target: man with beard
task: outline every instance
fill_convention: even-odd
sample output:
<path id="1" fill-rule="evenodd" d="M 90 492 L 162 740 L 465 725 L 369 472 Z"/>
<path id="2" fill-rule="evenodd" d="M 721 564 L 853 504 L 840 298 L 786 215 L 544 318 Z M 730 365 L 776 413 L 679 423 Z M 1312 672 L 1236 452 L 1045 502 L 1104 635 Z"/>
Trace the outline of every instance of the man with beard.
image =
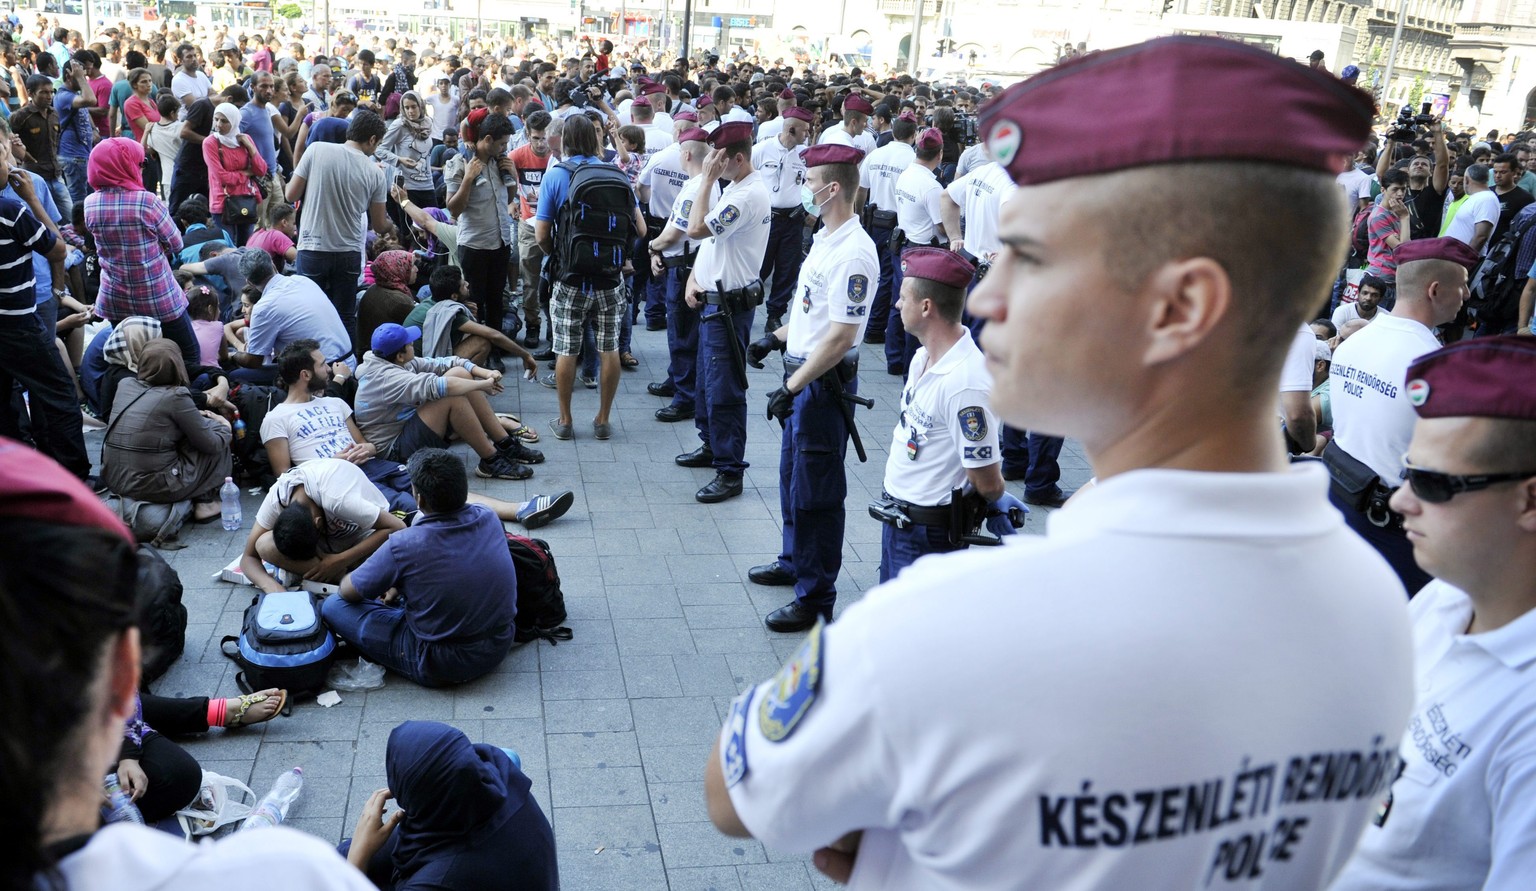
<path id="1" fill-rule="evenodd" d="M 1446 125 L 1442 120 L 1433 124 L 1433 160 L 1416 153 L 1407 163 L 1408 186 L 1405 198 L 1410 214 L 1410 240 L 1437 236 L 1446 204 L 1446 197 L 1450 174 L 1450 155 L 1446 143 Z M 1389 139 L 1378 157 L 1377 172 L 1378 180 L 1390 168 L 1397 143 Z"/>

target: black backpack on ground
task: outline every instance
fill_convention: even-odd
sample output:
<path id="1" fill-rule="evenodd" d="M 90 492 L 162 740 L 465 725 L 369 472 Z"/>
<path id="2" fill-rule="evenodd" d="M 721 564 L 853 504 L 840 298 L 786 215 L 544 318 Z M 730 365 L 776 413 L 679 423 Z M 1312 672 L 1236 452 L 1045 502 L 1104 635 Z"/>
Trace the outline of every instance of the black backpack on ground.
<path id="1" fill-rule="evenodd" d="M 600 161 L 576 165 L 566 162 L 559 165 L 571 177 L 565 200 L 555 212 L 554 256 L 557 280 L 567 285 L 606 289 L 619 287 L 635 234 L 634 215 L 636 200 L 627 175 L 616 167 Z"/>
<path id="2" fill-rule="evenodd" d="M 141 669 L 141 685 L 146 685 L 162 676 L 183 655 L 188 617 L 188 611 L 182 602 L 183 586 L 179 576 L 158 551 L 146 545 L 140 545 L 137 552 L 138 568 L 135 592 L 142 646 Z"/>
<path id="3" fill-rule="evenodd" d="M 544 540 L 507 533 L 508 546 L 515 568 L 517 584 L 515 641 L 521 643 L 539 639 L 547 640 L 553 645 L 573 637 L 572 629 L 564 626 L 567 616 L 559 575 L 548 543 Z"/>
<path id="4" fill-rule="evenodd" d="M 239 412 L 246 429 L 245 436 L 231 441 L 233 462 L 232 475 L 238 483 L 268 488 L 276 479 L 261 438 L 261 426 L 269 411 L 286 399 L 287 391 L 277 387 L 252 384 L 240 384 L 231 391 L 229 398 Z"/>
<path id="5" fill-rule="evenodd" d="M 293 698 L 313 696 L 327 689 L 327 675 L 335 657 L 336 641 L 321 619 L 320 606 L 324 596 L 301 590 L 257 594 L 245 612 L 240 635 L 225 636 L 221 643 L 222 652 L 240 667 L 235 679 L 242 692 L 249 693 L 269 688 L 286 689 Z"/>
<path id="6" fill-rule="evenodd" d="M 1517 261 L 1521 242 L 1536 220 L 1536 213 L 1529 215 L 1517 226 L 1512 225 L 1491 247 L 1469 283 L 1470 294 L 1466 306 L 1483 323 L 1501 326 L 1513 321 L 1529 268 L 1519 268 Z"/>

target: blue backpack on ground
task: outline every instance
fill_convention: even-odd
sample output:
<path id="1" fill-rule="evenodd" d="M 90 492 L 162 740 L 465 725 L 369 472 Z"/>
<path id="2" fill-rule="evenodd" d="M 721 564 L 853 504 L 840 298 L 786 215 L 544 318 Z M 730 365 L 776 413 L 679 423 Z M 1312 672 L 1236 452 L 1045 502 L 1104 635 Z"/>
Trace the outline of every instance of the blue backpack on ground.
<path id="1" fill-rule="evenodd" d="M 235 679 L 242 692 L 248 693 L 270 688 L 287 689 L 291 697 L 315 696 L 326 689 L 328 672 L 335 657 L 336 641 L 321 619 L 319 604 L 322 597 L 307 590 L 259 593 L 245 612 L 240 635 L 223 637 L 220 649 L 240 667 Z"/>

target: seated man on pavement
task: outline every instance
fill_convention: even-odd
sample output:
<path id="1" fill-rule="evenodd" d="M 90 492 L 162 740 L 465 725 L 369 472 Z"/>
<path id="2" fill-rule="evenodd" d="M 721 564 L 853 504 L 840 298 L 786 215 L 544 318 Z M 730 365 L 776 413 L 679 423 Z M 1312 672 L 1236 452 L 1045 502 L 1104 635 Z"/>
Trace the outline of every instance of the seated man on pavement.
<path id="1" fill-rule="evenodd" d="M 231 376 L 246 382 L 269 384 L 276 378 L 275 358 L 289 343 L 306 338 L 318 340 L 329 361 L 342 361 L 352 368 L 358 363 L 352 353 L 351 337 L 335 308 L 320 287 L 304 276 L 277 274 L 270 255 L 264 251 L 252 250 L 242 252 L 239 267 L 247 284 L 241 299 L 252 304 L 244 349 L 233 353 L 232 360 L 239 367 Z"/>
<path id="2" fill-rule="evenodd" d="M 482 366 L 489 364 L 493 349 L 520 358 L 527 375 L 537 374 L 537 364 L 529 351 L 502 332 L 478 321 L 466 300 L 470 293 L 461 270 L 453 266 L 442 266 L 432 272 L 430 279 L 430 297 L 416 304 L 404 321 L 404 325 L 418 327 L 424 331 L 421 354 L 430 358 L 456 356 Z"/>
<path id="3" fill-rule="evenodd" d="M 358 465 L 386 498 L 392 510 L 406 512 L 418 510 L 407 469 L 397 461 L 379 457 L 377 448 L 365 439 L 353 415 L 353 409 L 342 398 L 326 395 L 333 370 L 316 341 L 305 339 L 289 345 L 278 358 L 279 377 L 287 390 L 287 398 L 268 412 L 259 431 L 274 474 L 282 474 L 295 465 L 319 458 L 338 458 Z M 490 507 L 503 521 L 515 521 L 533 530 L 564 514 L 574 502 L 574 494 L 568 490 L 552 496 L 537 496 L 518 504 L 470 492 L 469 501 Z"/>
<path id="4" fill-rule="evenodd" d="M 508 654 L 514 639 L 517 588 L 515 571 L 501 524 L 488 508 L 467 502 L 467 482 L 461 459 L 441 449 L 423 448 L 410 457 L 409 467 L 416 498 L 422 509 L 413 525 L 390 536 L 366 561 L 342 580 L 340 593 L 326 599 L 321 612 L 331 630 L 359 650 L 362 655 L 427 687 L 463 683 L 492 671 Z"/>
<path id="5" fill-rule="evenodd" d="M 502 374 L 458 357 L 430 359 L 417 358 L 413 345 L 421 336 L 421 328 L 386 323 L 375 330 L 368 353 L 359 367 L 355 405 L 357 422 L 367 441 L 380 449 L 383 456 L 401 462 L 421 448 L 446 448 L 449 432 L 466 441 L 481 459 L 475 471 L 480 478 L 524 480 L 533 476 L 529 464 L 543 463 L 544 455 L 506 432 L 486 396 L 501 392 Z"/>
<path id="6" fill-rule="evenodd" d="M 266 570 L 264 561 L 308 580 L 333 583 L 376 551 L 389 535 L 404 528 L 404 522 L 390 511 L 388 502 L 356 464 L 336 458 L 321 458 L 292 468 L 277 478 L 258 510 L 241 559 L 241 570 L 250 583 L 267 592 L 283 591 L 286 587 Z"/>

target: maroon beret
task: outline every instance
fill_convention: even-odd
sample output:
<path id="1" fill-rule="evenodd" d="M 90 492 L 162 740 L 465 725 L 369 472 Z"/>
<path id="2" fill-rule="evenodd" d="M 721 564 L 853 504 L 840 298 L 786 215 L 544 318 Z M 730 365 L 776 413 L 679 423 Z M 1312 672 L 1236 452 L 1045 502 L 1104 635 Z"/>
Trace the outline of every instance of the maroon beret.
<path id="1" fill-rule="evenodd" d="M 851 146 L 835 143 L 824 143 L 807 148 L 803 154 L 803 158 L 807 169 L 828 164 L 849 164 L 858 165 L 862 160 L 865 154 L 860 150 Z"/>
<path id="2" fill-rule="evenodd" d="M 783 111 L 782 116 L 786 118 L 791 118 L 807 122 L 811 122 L 815 119 L 810 111 L 804 108 L 797 106 L 792 106 Z"/>
<path id="3" fill-rule="evenodd" d="M 692 110 L 684 109 L 671 116 L 674 121 L 679 121 L 698 122 L 698 116 Z"/>
<path id="4" fill-rule="evenodd" d="M 641 91 L 642 95 L 652 95 L 666 92 L 666 86 L 653 82 L 642 86 Z"/>
<path id="5" fill-rule="evenodd" d="M 944 248 L 928 247 L 916 247 L 904 252 L 901 259 L 901 268 L 904 276 L 910 278 L 925 278 L 952 287 L 963 289 L 969 286 L 974 276 L 975 268 L 971 263 L 957 253 Z"/>
<path id="6" fill-rule="evenodd" d="M 752 124 L 742 121 L 734 121 L 721 124 L 710 134 L 709 141 L 711 145 L 717 148 L 745 141 L 751 142 L 752 136 Z"/>
<path id="7" fill-rule="evenodd" d="M 695 103 L 695 107 L 699 110 L 703 110 L 704 108 L 713 106 L 713 99 L 707 95 L 698 99 Z"/>
<path id="8" fill-rule="evenodd" d="M 637 107 L 650 108 L 652 107 L 650 101 L 642 96 L 639 98 L 632 101 L 631 106 L 632 108 Z"/>
<path id="9" fill-rule="evenodd" d="M 919 133 L 916 139 L 915 147 L 919 149 L 930 149 L 942 147 L 943 141 L 943 135 L 937 128 L 929 127 Z"/>
<path id="10" fill-rule="evenodd" d="M 917 123 L 917 118 L 914 112 L 910 110 L 905 110 L 898 115 L 897 120 L 905 121 L 913 123 Z"/>
<path id="11" fill-rule="evenodd" d="M 636 80 L 637 84 L 643 87 L 654 83 L 655 81 L 647 75 L 641 75 Z"/>
<path id="12" fill-rule="evenodd" d="M 1374 106 L 1369 95 L 1330 76 L 1264 50 L 1221 38 L 1176 36 L 1078 57 L 1014 85 L 980 109 L 979 128 L 991 152 L 1018 185 L 1028 185 L 1158 164 L 1197 161 L 1246 160 L 1313 169 L 1334 175 L 1368 138 Z M 1083 126 L 1094 119 L 1116 121 L 1108 135 Z"/>
<path id="13" fill-rule="evenodd" d="M 0 516 L 19 517 L 60 525 L 95 527 L 120 536 L 131 544 L 136 540 L 118 517 L 79 480 L 51 459 L 17 441 L 0 437 Z"/>
<path id="14" fill-rule="evenodd" d="M 692 141 L 703 142 L 708 142 L 710 137 L 708 132 L 698 127 L 691 127 L 685 129 L 678 134 L 676 139 L 679 143 Z"/>
<path id="15" fill-rule="evenodd" d="M 785 88 L 779 95 L 779 99 L 794 99 L 795 96 L 792 90 Z"/>
<path id="16" fill-rule="evenodd" d="M 844 110 L 868 115 L 874 111 L 873 105 L 861 95 L 857 94 L 852 94 L 844 101 Z"/>
<path id="17" fill-rule="evenodd" d="M 1408 367 L 1406 391 L 1419 416 L 1427 418 L 1472 416 L 1536 421 L 1536 387 L 1530 383 L 1536 379 L 1536 338 L 1507 335 L 1463 340 L 1421 357 Z"/>
<path id="18" fill-rule="evenodd" d="M 1400 244 L 1394 252 L 1399 268 L 1406 263 L 1423 260 L 1439 260 L 1451 262 L 1465 267 L 1470 271 L 1476 267 L 1482 258 L 1466 244 L 1458 239 L 1450 237 L 1439 237 L 1411 240 Z"/>

